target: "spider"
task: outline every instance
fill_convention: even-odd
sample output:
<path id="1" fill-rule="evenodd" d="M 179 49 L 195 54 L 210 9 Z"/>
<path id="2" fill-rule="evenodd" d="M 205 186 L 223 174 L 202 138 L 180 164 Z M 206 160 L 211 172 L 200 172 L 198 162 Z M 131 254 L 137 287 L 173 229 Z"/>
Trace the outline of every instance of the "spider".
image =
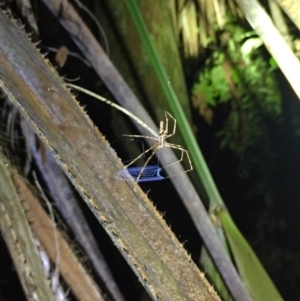
<path id="1" fill-rule="evenodd" d="M 158 137 L 154 137 L 141 135 L 124 135 L 124 136 L 137 138 L 141 138 L 154 140 L 157 142 L 152 146 L 146 150 L 128 164 L 123 168 L 126 169 L 148 152 L 152 151 L 152 153 L 147 160 L 140 172 L 135 181 L 138 182 L 145 168 L 149 162 L 156 152 L 158 150 L 162 148 L 167 147 L 174 149 L 177 149 L 181 151 L 181 158 L 165 167 L 170 166 L 182 161 L 185 153 L 189 163 L 189 168 L 181 173 L 190 172 L 193 168 L 189 155 L 188 151 L 180 145 L 175 144 L 167 142 L 166 139 L 171 137 L 175 134 L 176 128 L 176 119 L 169 113 L 165 110 L 165 128 L 164 125 L 164 121 L 160 121 L 159 133 Z M 174 123 L 173 131 L 169 135 L 168 126 L 168 116 L 173 119 Z M 172 177 L 176 175 L 172 175 L 168 177 Z"/>

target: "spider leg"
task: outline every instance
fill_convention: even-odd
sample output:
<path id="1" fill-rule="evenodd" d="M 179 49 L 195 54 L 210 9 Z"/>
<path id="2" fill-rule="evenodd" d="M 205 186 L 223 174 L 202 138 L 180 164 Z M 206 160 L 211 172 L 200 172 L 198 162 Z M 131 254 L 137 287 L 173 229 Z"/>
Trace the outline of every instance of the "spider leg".
<path id="1" fill-rule="evenodd" d="M 188 169 L 183 171 L 184 172 L 178 173 L 180 174 L 189 172 L 189 171 L 193 170 L 193 168 L 188 151 L 182 148 L 177 146 L 179 145 L 173 144 L 168 143 L 167 146 L 171 147 L 169 148 L 177 149 L 181 151 L 181 155 L 180 159 L 164 167 L 167 167 L 181 162 L 182 160 L 183 162 L 184 154 L 185 154 L 187 158 L 189 163 L 189 167 Z M 178 174 L 174 174 L 176 175 L 172 175 L 165 178 L 167 178 L 174 177 L 172 176 L 178 175 Z"/>
<path id="2" fill-rule="evenodd" d="M 146 161 L 138 176 L 135 181 L 138 182 L 139 179 L 148 163 L 154 155 L 157 149 L 154 149 L 152 152 L 152 153 Z"/>
<path id="3" fill-rule="evenodd" d="M 193 165 L 192 165 L 190 157 L 188 151 L 184 149 L 182 149 L 185 153 L 189 163 L 189 167 L 190 165 L 189 169 L 188 169 L 184 171 L 185 173 L 193 170 Z"/>
<path id="4" fill-rule="evenodd" d="M 166 121 L 166 132 L 165 139 L 166 139 L 174 135 L 176 131 L 176 126 L 177 122 L 176 120 L 169 112 L 165 111 Z M 173 119 L 174 123 L 174 125 L 173 130 L 171 134 L 168 134 L 168 119 L 167 115 L 168 115 Z"/>
<path id="5" fill-rule="evenodd" d="M 180 159 L 165 166 L 166 167 L 174 165 L 181 162 L 183 159 L 183 155 L 185 150 L 181 148 L 175 148 L 181 151 L 181 155 Z M 172 148 L 172 146 L 169 147 Z"/>
<path id="6" fill-rule="evenodd" d="M 142 153 L 132 161 L 130 163 L 123 167 L 126 169 L 127 168 L 135 162 L 145 154 L 148 153 L 148 152 L 156 147 L 157 147 L 157 143 L 156 143 L 148 149 Z M 141 173 L 143 171 L 142 169 Z"/>
<path id="7" fill-rule="evenodd" d="M 180 145 L 167 142 L 165 142 L 164 147 L 169 147 L 175 149 L 182 149 L 184 148 Z"/>
<path id="8" fill-rule="evenodd" d="M 169 112 L 165 111 L 165 128 L 164 133 L 167 134 L 168 134 L 168 120 L 167 113 Z"/>

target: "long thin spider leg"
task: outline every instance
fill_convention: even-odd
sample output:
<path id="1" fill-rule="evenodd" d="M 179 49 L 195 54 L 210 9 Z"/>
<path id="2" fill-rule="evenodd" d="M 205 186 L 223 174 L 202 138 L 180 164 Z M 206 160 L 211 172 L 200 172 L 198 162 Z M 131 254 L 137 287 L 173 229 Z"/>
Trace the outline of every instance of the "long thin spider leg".
<path id="1" fill-rule="evenodd" d="M 184 171 L 185 173 L 193 170 L 193 166 L 191 162 L 191 160 L 189 154 L 187 150 L 183 149 L 183 150 L 185 153 L 189 163 L 190 167 L 190 168 Z"/>
<path id="2" fill-rule="evenodd" d="M 152 153 L 146 161 L 138 176 L 135 181 L 138 182 L 139 179 L 144 170 L 148 163 L 154 155 L 157 149 L 154 149 Z"/>
<path id="3" fill-rule="evenodd" d="M 167 119 L 167 114 L 173 119 L 174 123 L 174 125 L 172 133 L 167 135 L 166 135 L 165 139 L 166 138 L 170 137 L 174 135 L 176 131 L 176 126 L 177 122 L 175 118 L 168 112 L 165 112 L 166 116 Z"/>
<path id="4" fill-rule="evenodd" d="M 135 162 L 145 154 L 147 153 L 154 148 L 157 147 L 157 143 L 155 144 L 148 149 L 142 153 L 127 165 L 123 167 L 126 169 L 127 168 Z"/>
<path id="5" fill-rule="evenodd" d="M 180 145 L 167 142 L 165 142 L 164 145 L 164 147 L 168 147 L 176 149 L 185 149 Z"/>
<path id="6" fill-rule="evenodd" d="M 180 173 L 179 174 L 186 173 L 192 170 L 193 170 L 193 168 L 189 155 L 188 151 L 182 148 L 178 148 L 176 146 L 175 149 L 179 149 L 181 152 L 181 158 L 178 160 L 166 166 L 164 167 L 166 167 L 179 163 L 183 160 L 184 154 L 185 154 L 188 160 L 190 166 L 189 169 L 186 170 Z M 173 175 L 165 177 L 166 178 L 168 178 L 178 175 L 178 174 L 174 174 L 176 175 Z M 169 146 L 172 148 L 173 148 L 175 147 Z"/>
<path id="7" fill-rule="evenodd" d="M 138 135 L 134 135 L 122 134 L 122 136 L 132 137 L 141 138 L 155 140 L 156 140 L 157 142 L 158 138 L 148 136 Z"/>
<path id="8" fill-rule="evenodd" d="M 168 132 L 168 120 L 167 113 L 169 112 L 165 111 L 165 125 L 166 123 L 164 132 L 167 136 Z"/>
<path id="9" fill-rule="evenodd" d="M 165 166 L 166 167 L 171 166 L 175 164 L 180 163 L 183 159 L 183 154 L 185 150 L 181 148 L 175 148 L 181 151 L 181 155 L 180 159 Z M 171 145 L 170 147 L 172 148 Z"/>

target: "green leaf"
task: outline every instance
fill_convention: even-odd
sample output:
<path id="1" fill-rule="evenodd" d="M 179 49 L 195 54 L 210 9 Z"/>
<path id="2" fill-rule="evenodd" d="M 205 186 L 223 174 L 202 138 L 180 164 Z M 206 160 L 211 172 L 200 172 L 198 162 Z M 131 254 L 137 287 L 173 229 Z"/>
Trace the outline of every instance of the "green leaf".
<path id="1" fill-rule="evenodd" d="M 229 214 L 225 209 L 221 209 L 216 214 L 219 218 L 221 222 L 230 246 L 233 255 L 239 272 L 248 291 L 253 300 L 254 301 L 283 301 L 283 299 L 257 257 L 248 243 L 244 238 L 234 223 Z"/>

